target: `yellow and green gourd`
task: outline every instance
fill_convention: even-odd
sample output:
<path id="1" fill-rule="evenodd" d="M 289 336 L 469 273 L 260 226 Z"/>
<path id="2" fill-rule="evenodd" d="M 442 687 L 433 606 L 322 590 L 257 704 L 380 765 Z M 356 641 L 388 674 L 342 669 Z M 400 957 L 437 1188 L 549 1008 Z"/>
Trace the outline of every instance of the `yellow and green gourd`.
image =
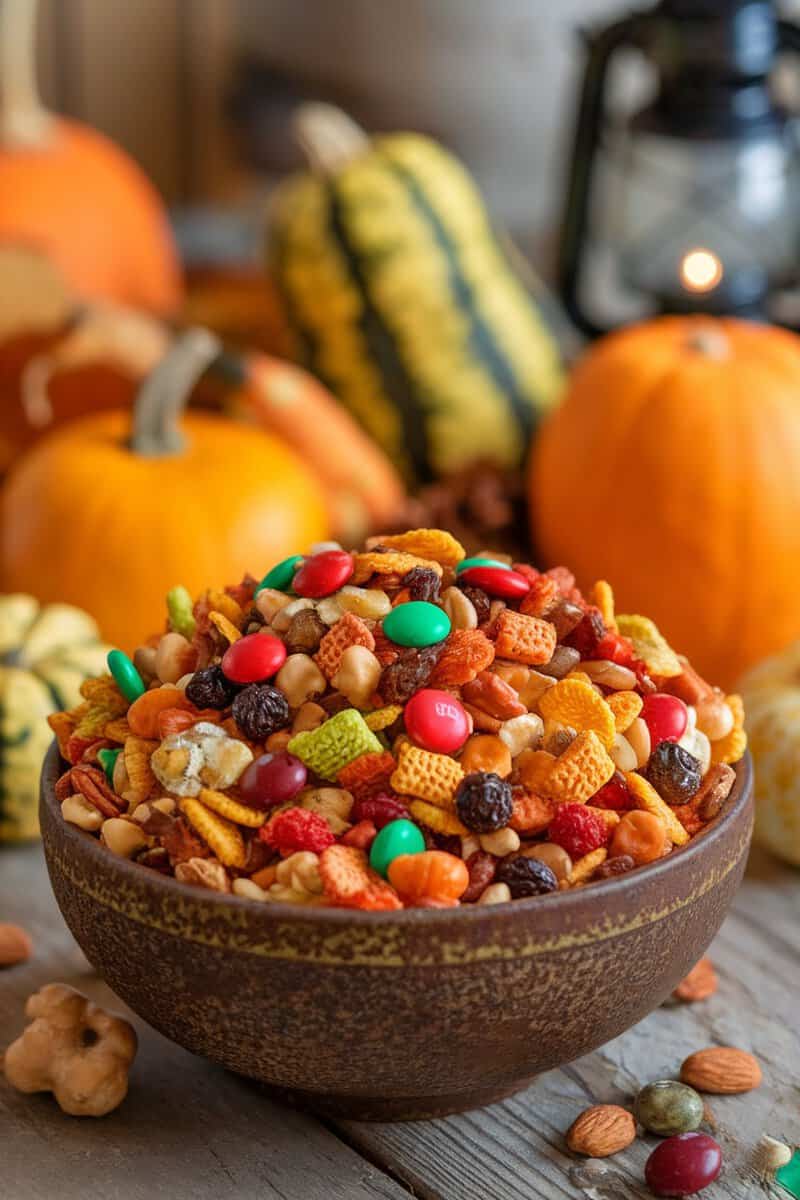
<path id="1" fill-rule="evenodd" d="M 302 107 L 296 120 L 299 139 L 313 168 L 281 186 L 271 208 L 270 270 L 282 294 L 298 357 L 332 389 L 409 480 L 426 480 L 485 459 L 511 468 L 521 463 L 538 419 L 557 399 L 563 381 L 559 353 L 546 322 L 495 233 L 474 182 L 460 162 L 431 139 L 415 134 L 396 134 L 370 139 L 339 109 L 317 104 Z"/>
<path id="2" fill-rule="evenodd" d="M 79 609 L 65 604 L 51 604 L 43 607 L 29 594 L 0 595 L 0 842 L 25 840 L 37 836 L 39 779 L 42 759 L 53 738 L 46 716 L 57 710 L 73 707 L 80 701 L 79 688 L 85 678 L 104 673 L 107 648 L 100 643 L 98 627 L 91 617 Z"/>

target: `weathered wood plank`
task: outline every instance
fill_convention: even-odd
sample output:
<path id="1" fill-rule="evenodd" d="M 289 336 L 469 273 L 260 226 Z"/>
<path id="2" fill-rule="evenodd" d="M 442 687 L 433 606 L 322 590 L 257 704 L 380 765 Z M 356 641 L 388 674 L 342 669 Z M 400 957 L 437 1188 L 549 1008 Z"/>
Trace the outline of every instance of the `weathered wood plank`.
<path id="1" fill-rule="evenodd" d="M 140 1039 L 140 1050 L 133 1068 L 130 1093 L 120 1110 L 99 1121 L 66 1117 L 47 1096 L 21 1096 L 0 1080 L 0 1200 L 150 1200 L 157 1195 L 182 1200 L 397 1200 L 408 1196 L 401 1186 L 365 1160 L 315 1120 L 267 1100 L 254 1086 L 182 1050 L 133 1017 Z M 24 998 L 47 981 L 60 980 L 71 984 L 105 1005 L 124 1011 L 124 1007 L 95 975 L 67 931 L 52 897 L 39 849 L 0 851 L 0 919 L 24 924 L 34 939 L 36 953 L 31 963 L 0 973 L 0 1046 L 15 1037 L 24 1025 Z"/>
<path id="2" fill-rule="evenodd" d="M 386 1165 L 425 1200 L 500 1200 L 509 1196 L 611 1200 L 647 1200 L 651 1194 L 642 1184 L 645 1160 L 657 1139 L 639 1139 L 628 1151 L 605 1163 L 606 1174 L 592 1178 L 564 1147 L 563 1134 L 579 1111 L 593 1102 L 629 1104 L 638 1087 L 651 1080 L 675 1075 L 684 1056 L 703 1046 L 726 1043 L 755 1051 L 764 1067 L 765 1084 L 749 1096 L 713 1098 L 711 1103 L 726 1161 L 724 1176 L 702 1194 L 710 1200 L 750 1200 L 763 1193 L 748 1168 L 750 1151 L 764 1131 L 793 1145 L 800 1143 L 800 1111 L 797 1104 L 797 1080 L 800 1073 L 797 1008 L 797 958 L 800 947 L 800 875 L 757 855 L 732 913 L 710 951 L 722 979 L 719 994 L 700 1005 L 666 1005 L 600 1051 L 543 1076 L 523 1094 L 484 1111 L 419 1125 L 341 1123 L 340 1132 L 361 1152 Z"/>

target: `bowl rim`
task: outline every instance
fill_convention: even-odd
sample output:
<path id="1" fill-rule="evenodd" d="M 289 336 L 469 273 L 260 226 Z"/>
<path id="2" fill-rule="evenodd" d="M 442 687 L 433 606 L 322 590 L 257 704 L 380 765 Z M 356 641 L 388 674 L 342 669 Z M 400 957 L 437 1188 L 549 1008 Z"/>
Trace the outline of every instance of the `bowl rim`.
<path id="1" fill-rule="evenodd" d="M 61 826 L 68 845 L 78 849 L 101 867 L 108 867 L 113 859 L 116 871 L 133 884 L 145 884 L 167 898 L 190 896 L 195 901 L 260 915 L 267 919 L 308 918 L 332 927 L 349 926 L 376 928 L 415 926 L 445 921 L 474 922 L 491 916 L 494 920 L 507 920 L 557 904 L 566 914 L 581 909 L 587 894 L 584 888 L 571 889 L 554 897 L 548 894 L 495 905 L 472 904 L 438 909 L 412 908 L 388 911 L 374 911 L 262 901 L 201 888 L 142 867 L 105 849 L 98 838 L 63 820 L 55 792 L 55 783 L 61 773 L 62 760 L 55 740 L 44 758 L 41 775 L 41 803 L 47 805 L 53 817 Z M 753 769 L 751 756 L 748 750 L 734 766 L 736 777 L 729 799 L 718 816 L 698 835 L 669 855 L 619 876 L 593 883 L 590 894 L 601 902 L 609 893 L 619 898 L 635 890 L 639 884 L 665 878 L 676 864 L 690 862 L 709 851 L 723 838 L 726 827 L 740 817 L 751 802 L 753 790 Z"/>

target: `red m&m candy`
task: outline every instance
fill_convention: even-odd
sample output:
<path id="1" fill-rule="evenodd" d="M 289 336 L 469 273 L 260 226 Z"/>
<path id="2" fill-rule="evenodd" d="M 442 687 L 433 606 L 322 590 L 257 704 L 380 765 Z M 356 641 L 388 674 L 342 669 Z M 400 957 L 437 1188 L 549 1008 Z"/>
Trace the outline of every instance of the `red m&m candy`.
<path id="1" fill-rule="evenodd" d="M 404 723 L 409 736 L 420 748 L 439 753 L 454 753 L 463 745 L 470 733 L 470 722 L 467 712 L 458 700 L 449 692 L 433 689 L 421 689 L 409 700 L 404 709 Z"/>
<path id="2" fill-rule="evenodd" d="M 677 697 L 662 693 L 653 693 L 644 698 L 641 716 L 648 728 L 653 749 L 662 741 L 678 742 L 685 732 L 688 722 L 688 709 L 684 702 Z"/>
<path id="3" fill-rule="evenodd" d="M 306 560 L 294 576 L 291 589 L 299 596 L 310 598 L 321 598 L 332 594 L 345 585 L 353 574 L 353 558 L 351 554 L 340 550 L 329 550 L 314 555 Z"/>
<path id="4" fill-rule="evenodd" d="M 241 638 L 230 645 L 223 657 L 221 663 L 222 670 L 227 679 L 240 684 L 248 684 L 263 681 L 273 676 L 282 666 L 287 656 L 286 647 L 280 639 L 270 634 L 256 633 Z"/>
<path id="5" fill-rule="evenodd" d="M 458 578 L 459 585 L 464 584 L 471 586 L 479 587 L 489 595 L 506 599 L 519 599 L 527 595 L 530 589 L 530 582 L 525 576 L 518 572 L 500 567 L 471 567 L 461 572 Z"/>

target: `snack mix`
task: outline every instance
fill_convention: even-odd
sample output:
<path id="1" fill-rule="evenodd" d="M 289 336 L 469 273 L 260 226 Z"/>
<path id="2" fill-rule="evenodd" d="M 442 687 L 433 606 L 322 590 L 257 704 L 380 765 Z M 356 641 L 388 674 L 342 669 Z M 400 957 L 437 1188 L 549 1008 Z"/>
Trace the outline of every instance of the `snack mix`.
<path id="1" fill-rule="evenodd" d="M 118 650 L 109 655 L 110 675 L 84 683 L 80 707 L 49 719 L 68 764 L 56 787 L 63 817 L 126 858 L 185 883 L 261 901 L 379 910 L 497 903 L 577 888 L 621 875 L 677 851 L 705 829 L 727 801 L 746 742 L 741 701 L 707 684 L 643 615 L 615 615 L 612 588 L 602 580 L 584 597 L 564 566 L 544 572 L 488 552 L 469 559 L 453 536 L 436 528 L 371 539 L 359 554 L 328 543 L 274 565 L 265 577 L 192 597 L 180 586 L 169 593 L 167 631 L 139 648 L 132 660 Z"/>

